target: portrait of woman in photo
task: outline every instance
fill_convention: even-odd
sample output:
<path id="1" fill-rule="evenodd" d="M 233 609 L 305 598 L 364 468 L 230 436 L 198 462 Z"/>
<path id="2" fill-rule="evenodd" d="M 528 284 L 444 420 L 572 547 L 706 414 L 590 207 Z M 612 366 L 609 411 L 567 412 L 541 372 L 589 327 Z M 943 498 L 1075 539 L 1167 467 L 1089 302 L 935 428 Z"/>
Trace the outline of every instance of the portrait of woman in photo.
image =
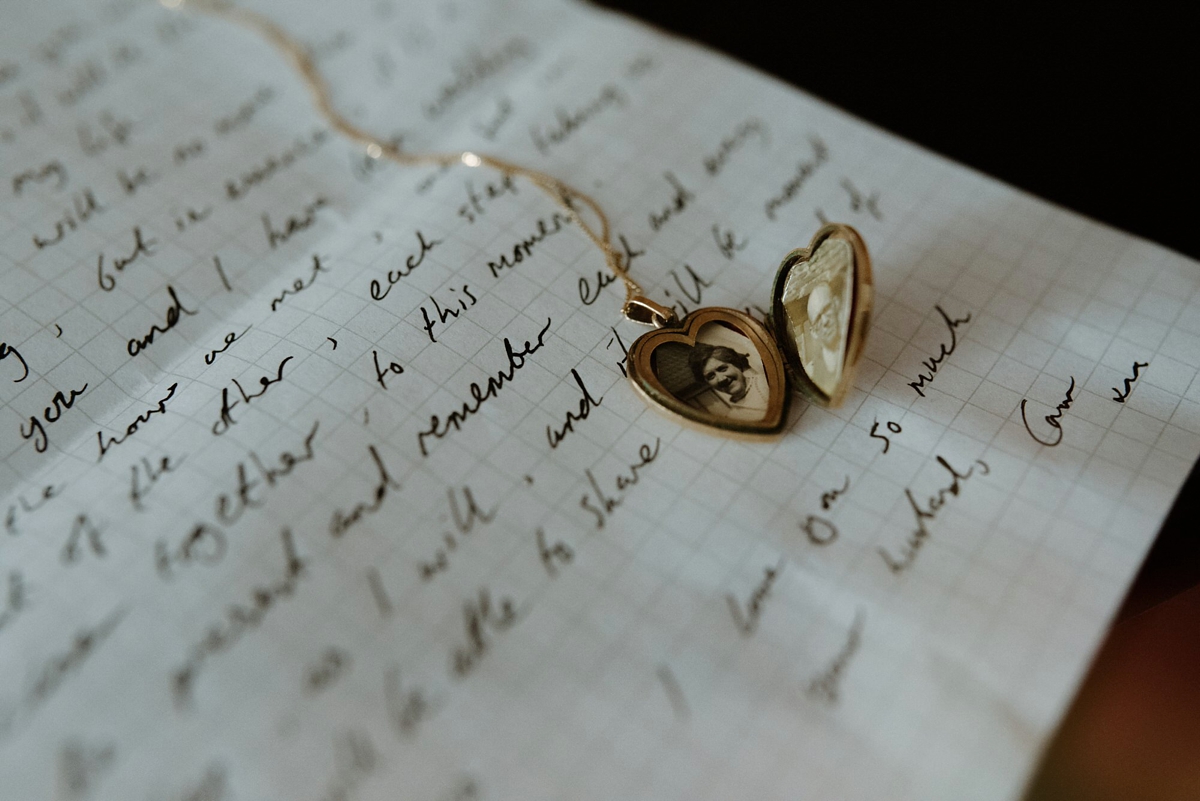
<path id="1" fill-rule="evenodd" d="M 711 389 L 723 403 L 722 407 L 708 409 L 734 420 L 760 420 L 765 416 L 768 406 L 769 396 L 765 379 L 760 369 L 753 368 L 748 355 L 725 345 L 712 345 L 698 341 L 688 356 L 688 364 L 697 382 Z"/>

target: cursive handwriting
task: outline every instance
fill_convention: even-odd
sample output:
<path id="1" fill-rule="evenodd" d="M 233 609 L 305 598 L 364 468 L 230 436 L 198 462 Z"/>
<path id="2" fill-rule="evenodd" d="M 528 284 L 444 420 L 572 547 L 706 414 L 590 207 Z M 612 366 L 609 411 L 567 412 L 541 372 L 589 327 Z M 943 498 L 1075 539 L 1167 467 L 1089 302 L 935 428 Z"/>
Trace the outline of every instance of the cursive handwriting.
<path id="1" fill-rule="evenodd" d="M 467 194 L 467 202 L 461 205 L 458 210 L 458 214 L 472 224 L 480 217 L 484 215 L 486 208 L 484 201 L 492 202 L 508 194 L 517 195 L 517 188 L 511 173 L 504 173 L 498 183 L 488 182 L 481 194 L 475 190 L 474 184 L 469 180 L 464 183 Z"/>
<path id="2" fill-rule="evenodd" d="M 951 482 L 938 490 L 936 495 L 928 497 L 927 509 L 922 509 L 910 489 L 906 488 L 905 493 L 916 521 L 916 527 L 910 534 L 904 550 L 903 556 L 898 559 L 883 547 L 876 549 L 892 573 L 901 573 L 913 564 L 921 547 L 929 536 L 925 521 L 932 521 L 949 500 L 947 496 L 956 497 L 961 493 L 962 484 L 974 475 L 977 465 L 980 469 L 980 475 L 987 475 L 991 470 L 985 461 L 977 460 L 964 472 L 960 472 L 950 465 L 946 459 L 939 455 L 935 459 L 951 476 Z"/>
<path id="3" fill-rule="evenodd" d="M 166 333 L 175 327 L 182 318 L 180 313 L 193 316 L 199 312 L 185 308 L 179 299 L 173 286 L 167 285 L 167 291 L 173 302 L 165 314 L 165 327 L 161 327 L 156 324 L 152 325 L 149 333 L 141 339 L 135 338 L 128 340 L 127 351 L 131 357 L 135 357 L 155 341 L 156 335 Z"/>
<path id="4" fill-rule="evenodd" d="M 53 160 L 39 167 L 25 170 L 13 176 L 11 182 L 14 195 L 21 195 L 27 183 L 31 182 L 39 185 L 52 177 L 56 180 L 53 189 L 60 190 L 66 186 L 68 178 L 66 169 L 60 161 Z"/>
<path id="5" fill-rule="evenodd" d="M 262 213 L 261 218 L 266 238 L 271 249 L 275 249 L 281 244 L 285 243 L 294 235 L 309 228 L 317 222 L 319 210 L 329 205 L 328 199 L 322 196 L 316 196 L 313 201 L 304 206 L 302 216 L 288 216 L 282 230 L 275 229 L 267 212 Z"/>
<path id="6" fill-rule="evenodd" d="M 592 305 L 600 298 L 600 294 L 603 289 L 617 280 L 617 276 L 610 271 L 602 270 L 596 270 L 596 285 L 594 291 L 586 275 L 578 278 L 578 289 L 581 302 L 585 305 Z M 646 251 L 634 250 L 629 243 L 624 235 L 618 235 L 624 252 L 618 256 L 622 270 L 628 273 L 633 262 L 637 258 L 644 255 Z"/>
<path id="7" fill-rule="evenodd" d="M 702 301 L 704 289 L 711 287 L 713 282 L 701 276 L 690 264 L 684 263 L 684 269 L 690 281 L 690 288 L 680 277 L 677 270 L 673 269 L 668 272 L 677 287 L 677 292 L 683 295 L 690 303 L 698 304 Z M 676 300 L 670 307 L 681 318 L 689 314 L 689 306 L 682 300 Z M 675 296 L 670 289 L 663 288 L 663 292 L 669 298 Z"/>
<path id="8" fill-rule="evenodd" d="M 767 201 L 765 205 L 765 212 L 768 220 L 775 220 L 777 211 L 792 200 L 806 183 L 829 158 L 829 150 L 822 140 L 816 137 L 810 137 L 810 142 L 813 152 L 812 158 L 799 163 L 792 177 L 783 185 L 778 193 Z"/>
<path id="9" fill-rule="evenodd" d="M 613 336 L 605 346 L 606 350 L 610 350 L 613 344 L 617 344 L 622 353 L 622 358 L 616 363 L 623 376 L 628 376 L 626 365 L 628 358 L 628 348 L 621 337 L 619 332 L 615 328 L 610 327 Z"/>
<path id="10" fill-rule="evenodd" d="M 219 117 L 214 123 L 213 127 L 215 134 L 224 135 L 246 126 L 257 112 L 271 101 L 274 96 L 274 90 L 267 86 L 262 86 L 257 89 L 252 97 L 240 105 L 233 113 Z"/>
<path id="11" fill-rule="evenodd" d="M 821 505 L 823 510 L 829 510 L 835 501 L 850 488 L 850 477 L 846 476 L 842 487 L 824 492 L 821 497 Z"/>
<path id="12" fill-rule="evenodd" d="M 77 230 L 94 215 L 104 212 L 107 208 L 97 201 L 92 190 L 85 187 L 80 193 L 73 195 L 71 209 L 66 210 L 54 224 L 55 231 L 53 235 L 48 237 L 42 237 L 36 234 L 31 235 L 33 242 L 38 250 L 60 243 L 68 233 Z"/>
<path id="13" fill-rule="evenodd" d="M 126 195 L 134 195 L 142 187 L 152 184 L 158 180 L 159 174 L 150 171 L 140 165 L 132 176 L 120 169 L 117 173 L 118 182 Z"/>
<path id="14" fill-rule="evenodd" d="M 639 471 L 657 458 L 660 448 L 660 439 L 656 438 L 653 448 L 647 443 L 641 444 L 638 450 L 639 461 L 629 466 L 630 476 L 619 474 L 613 478 L 617 494 L 612 496 L 605 494 L 590 469 L 584 471 L 596 499 L 594 503 L 591 494 L 585 493 L 581 498 L 579 506 L 595 516 L 597 529 L 603 528 L 612 512 L 623 503 L 625 490 L 638 483 L 640 476 Z"/>
<path id="15" fill-rule="evenodd" d="M 16 348 L 12 347 L 6 342 L 0 342 L 0 362 L 12 355 L 19 361 L 23 370 L 23 375 L 19 378 L 13 380 L 14 383 L 19 383 L 25 380 L 29 374 L 29 368 L 27 362 L 21 354 Z"/>
<path id="16" fill-rule="evenodd" d="M 462 402 L 461 407 L 450 412 L 444 420 L 436 414 L 430 417 L 429 428 L 418 433 L 418 445 L 423 456 L 428 456 L 429 451 L 426 442 L 427 437 L 442 439 L 454 431 L 459 431 L 466 420 L 477 413 L 486 401 L 497 396 L 499 392 L 506 384 L 514 379 L 516 372 L 524 367 L 528 357 L 540 350 L 545 344 L 544 339 L 553 321 L 548 318 L 546 324 L 537 335 L 536 344 L 526 341 L 521 351 L 516 351 L 507 337 L 503 341 L 506 354 L 507 366 L 488 378 L 485 388 L 480 386 L 478 382 L 472 382 L 469 389 L 471 400 Z"/>
<path id="17" fill-rule="evenodd" d="M 648 216 L 649 225 L 652 231 L 659 231 L 671 219 L 684 211 L 695 198 L 694 194 L 684 187 L 673 173 L 665 172 L 664 178 L 674 191 L 672 198 L 659 212 L 650 212 Z"/>
<path id="18" fill-rule="evenodd" d="M 102 537 L 103 531 L 89 517 L 86 513 L 76 515 L 60 556 L 62 562 L 66 564 L 76 563 L 80 558 L 80 544 L 86 537 L 86 542 L 95 556 L 103 558 L 108 554 Z"/>
<path id="19" fill-rule="evenodd" d="M 52 399 L 52 405 L 44 408 L 42 417 L 47 424 L 57 422 L 65 411 L 72 408 L 77 397 L 87 390 L 89 383 L 85 383 L 79 390 L 70 390 L 69 397 L 64 395 L 62 391 L 57 391 Z M 27 432 L 23 423 L 19 425 L 20 434 L 25 439 L 33 439 L 35 450 L 40 453 L 47 451 L 49 442 L 48 435 L 42 421 L 35 415 L 29 417 L 29 428 Z"/>
<path id="20" fill-rule="evenodd" d="M 441 705 L 430 699 L 420 687 L 406 687 L 402 685 L 400 671 L 396 665 L 390 665 L 385 673 L 384 680 L 384 699 L 388 719 L 395 733 L 403 738 L 410 738 L 416 735 L 421 723 L 435 715 Z"/>
<path id="21" fill-rule="evenodd" d="M 279 305 L 283 303 L 288 296 L 297 294 L 313 285 L 317 279 L 319 273 L 330 271 L 322 263 L 320 257 L 314 253 L 312 258 L 313 264 L 312 263 L 311 275 L 307 284 L 300 278 L 295 279 L 290 288 L 285 288 L 277 298 L 272 299 L 270 306 L 272 312 L 276 311 Z"/>
<path id="22" fill-rule="evenodd" d="M 1063 435 L 1060 421 L 1065 411 L 1069 409 L 1074 399 L 1073 394 L 1075 387 L 1075 380 L 1072 376 L 1068 387 L 1064 395 L 1064 399 L 1057 405 L 1054 412 L 1044 417 L 1045 422 L 1057 432 L 1057 436 L 1052 435 L 1052 440 L 1044 440 L 1037 436 L 1030 427 L 1026 415 L 1026 409 L 1027 399 L 1022 399 L 1020 406 L 1023 422 L 1027 431 L 1034 440 L 1045 446 L 1054 447 L 1061 443 Z"/>
<path id="23" fill-rule="evenodd" d="M 390 292 L 393 286 L 401 280 L 409 275 L 424 262 L 425 255 L 444 242 L 439 239 L 431 239 L 427 241 L 421 231 L 417 230 L 416 234 L 420 250 L 416 254 L 411 254 L 406 258 L 404 267 L 398 270 L 389 270 L 386 275 L 387 289 L 383 288 L 378 279 L 372 279 L 369 286 L 371 299 L 378 301 L 383 300 Z"/>
<path id="24" fill-rule="evenodd" d="M 763 569 L 764 576 L 753 592 L 747 604 L 744 612 L 737 598 L 729 593 L 726 598 L 735 626 L 742 635 L 748 637 L 754 634 L 762 614 L 764 602 L 777 579 L 785 564 L 785 560 L 781 558 L 775 565 Z"/>
<path id="25" fill-rule="evenodd" d="M 385 379 L 388 372 L 398 375 L 404 374 L 404 369 L 401 365 L 391 360 L 386 370 L 381 368 L 377 349 L 372 351 L 373 362 L 377 381 L 384 390 L 388 389 Z"/>
<path id="26" fill-rule="evenodd" d="M 432 303 L 436 320 L 431 316 L 429 311 L 424 304 L 420 308 L 424 322 L 422 326 L 431 342 L 437 342 L 433 330 L 438 325 L 445 325 L 448 320 L 458 319 L 459 315 L 476 305 L 478 301 L 467 284 L 463 284 L 461 290 L 470 301 L 469 305 L 464 298 L 454 298 L 452 304 L 443 309 L 438 300 L 430 295 L 430 302 Z M 455 288 L 451 287 L 449 292 L 457 292 Z M 453 308 L 453 303 L 459 305 L 458 309 Z"/>
<path id="27" fill-rule="evenodd" d="M 511 259 L 508 253 L 503 253 L 496 259 L 488 262 L 488 268 L 493 278 L 498 277 L 506 269 L 511 268 L 529 258 L 534 247 L 548 237 L 560 232 L 571 223 L 570 216 L 556 212 L 551 215 L 549 223 L 543 218 L 539 218 L 535 232 L 528 237 L 514 244 L 511 251 Z"/>
<path id="28" fill-rule="evenodd" d="M 135 226 L 132 230 L 134 241 L 131 250 L 127 256 L 112 259 L 112 268 L 119 273 L 143 255 L 147 257 L 154 255 L 154 247 L 159 243 L 153 238 L 148 239 L 144 238 L 140 226 Z M 98 257 L 97 264 L 97 279 L 99 287 L 105 291 L 112 291 L 116 285 L 115 277 L 104 270 L 105 255 L 101 253 Z"/>
<path id="29" fill-rule="evenodd" d="M 964 318 L 952 319 L 938 304 L 935 308 L 942 318 L 949 331 L 950 337 L 950 344 L 941 343 L 938 356 L 933 356 L 920 363 L 929 370 L 928 375 L 918 372 L 918 380 L 908 384 L 922 397 L 926 397 L 923 389 L 927 383 L 932 382 L 945 359 L 954 352 L 957 346 L 957 336 L 956 329 L 960 326 L 970 322 L 972 314 L 968 313 Z"/>
<path id="30" fill-rule="evenodd" d="M 744 238 L 739 240 L 735 232 L 731 229 L 721 229 L 718 224 L 714 223 L 711 228 L 712 235 L 720 253 L 727 259 L 732 260 L 736 252 L 743 250 L 748 244 L 748 240 Z"/>
<path id="31" fill-rule="evenodd" d="M 851 660 L 860 648 L 862 633 L 865 623 L 865 613 L 860 608 L 856 613 L 844 644 L 834 659 L 825 670 L 809 683 L 807 690 L 809 696 L 833 705 L 839 700 L 840 684 L 846 673 Z"/>
<path id="32" fill-rule="evenodd" d="M 329 132 L 322 129 L 315 129 L 304 137 L 297 137 L 293 142 L 277 155 L 269 155 L 258 165 L 248 169 L 237 176 L 226 180 L 225 185 L 225 193 L 228 200 L 235 201 L 245 197 L 253 187 L 263 184 L 279 172 L 291 166 L 299 159 L 319 147 L 329 137 Z"/>
<path id="33" fill-rule="evenodd" d="M 571 113 L 560 107 L 555 109 L 555 124 L 543 126 L 531 126 L 529 130 L 534 146 L 544 155 L 548 154 L 553 147 L 561 144 L 568 139 L 587 122 L 608 108 L 626 106 L 627 100 L 625 95 L 616 85 L 608 84 L 603 87 L 594 99 Z"/>
<path id="34" fill-rule="evenodd" d="M 276 460 L 278 466 L 267 466 L 255 451 L 249 451 L 247 460 L 238 463 L 234 469 L 237 485 L 233 493 L 220 493 L 214 500 L 214 515 L 221 525 L 233 526 L 247 510 L 261 507 L 266 500 L 254 492 L 265 482 L 267 488 L 274 488 L 279 480 L 291 474 L 297 465 L 311 461 L 314 457 L 313 443 L 320 423 L 316 420 L 304 440 L 304 451 L 298 455 L 284 450 Z M 195 525 L 173 550 L 161 539 L 156 544 L 156 563 L 159 573 L 165 578 L 170 578 L 172 563 L 186 564 L 196 560 L 211 564 L 222 559 L 225 548 L 225 536 L 220 529 L 207 523 L 200 523 Z M 251 478 L 248 472 L 247 464 L 256 471 L 257 478 Z"/>
<path id="35" fill-rule="evenodd" d="M 1138 379 L 1141 368 L 1149 367 L 1149 363 L 1135 362 L 1132 367 L 1132 376 L 1124 379 L 1124 387 L 1123 391 L 1115 387 L 1112 388 L 1115 394 L 1113 400 L 1119 403 L 1125 403 L 1131 392 L 1134 384 Z"/>
<path id="36" fill-rule="evenodd" d="M 131 503 L 135 510 L 140 512 L 144 510 L 142 500 L 165 473 L 171 472 L 182 463 L 184 456 L 172 463 L 171 456 L 165 455 L 159 459 L 157 467 L 143 456 L 139 463 L 131 464 L 131 484 L 129 496 Z M 142 480 L 143 475 L 148 482 L 148 486 L 143 487 Z"/>
<path id="37" fill-rule="evenodd" d="M 223 341 L 224 346 L 218 349 L 211 350 L 210 353 L 205 355 L 204 360 L 206 365 L 211 365 L 216 359 L 218 355 L 225 352 L 234 342 L 239 340 L 243 335 L 249 331 L 252 326 L 248 326 L 239 334 L 235 332 L 230 332 L 226 334 Z"/>
<path id="38" fill-rule="evenodd" d="M 138 416 L 126 428 L 125 435 L 118 437 L 110 436 L 106 442 L 102 432 L 98 431 L 96 435 L 99 449 L 98 461 L 102 460 L 111 447 L 122 443 L 139 430 L 139 426 L 148 422 L 153 414 L 165 414 L 167 403 L 174 395 L 179 383 L 175 383 L 170 386 L 166 395 L 160 399 L 156 407 L 150 409 Z"/>
<path id="39" fill-rule="evenodd" d="M 121 622 L 125 614 L 125 610 L 119 609 L 110 614 L 94 626 L 79 630 L 66 650 L 47 661 L 38 672 L 27 694 L 27 702 L 31 708 L 36 708 L 52 697 L 65 681 L 80 670 L 87 661 L 111 636 Z"/>
<path id="40" fill-rule="evenodd" d="M 460 678 L 467 676 L 476 668 L 491 646 L 488 633 L 501 633 L 511 628 L 519 619 L 513 601 L 507 598 L 502 598 L 497 608 L 493 607 L 490 592 L 487 588 L 480 588 L 477 598 L 466 602 L 463 609 L 466 644 L 455 648 L 452 655 L 451 668 L 454 675 Z"/>
<path id="41" fill-rule="evenodd" d="M 578 402 L 578 412 L 567 410 L 566 419 L 562 427 L 554 431 L 550 425 L 546 427 L 547 440 L 552 448 L 557 448 L 569 433 L 574 432 L 574 424 L 588 418 L 591 409 L 602 404 L 603 396 L 594 399 L 576 369 L 572 368 L 571 373 L 582 396 Z"/>
<path id="42" fill-rule="evenodd" d="M 459 98 L 487 79 L 497 74 L 513 63 L 531 58 L 534 49 L 525 38 L 516 37 L 505 42 L 492 52 L 471 52 L 466 59 L 455 64 L 453 70 L 454 77 L 450 81 L 439 86 L 436 97 L 422 106 L 422 112 L 428 120 L 436 120 L 450 108 Z"/>
<path id="43" fill-rule="evenodd" d="M 378 481 L 371 502 L 359 502 L 348 513 L 338 509 L 332 514 L 329 529 L 332 536 L 341 537 L 349 529 L 361 521 L 365 515 L 379 512 L 391 489 L 400 490 L 400 484 L 392 478 L 376 448 L 370 444 L 368 450 L 378 472 Z"/>
<path id="44" fill-rule="evenodd" d="M 539 527 L 535 532 L 535 537 L 539 558 L 548 575 L 552 578 L 557 576 L 559 564 L 570 564 L 574 558 L 574 550 L 564 542 L 558 539 L 551 545 L 547 540 L 544 529 Z"/>
<path id="45" fill-rule="evenodd" d="M 714 152 L 703 158 L 703 166 L 709 175 L 715 177 L 723 170 L 731 156 L 739 150 L 753 137 L 758 137 L 765 147 L 768 139 L 766 128 L 762 121 L 756 118 L 749 118 L 738 125 L 730 135 L 723 138 Z"/>
<path id="46" fill-rule="evenodd" d="M 431 560 L 419 562 L 418 575 L 427 581 L 450 568 L 450 556 L 474 531 L 477 522 L 486 525 L 494 519 L 499 506 L 494 506 L 486 511 L 480 508 L 470 487 L 464 486 L 461 490 L 466 509 L 461 509 L 454 488 L 448 490 L 449 504 L 455 532 L 443 532 L 442 541 L 446 547 L 438 549 Z"/>
<path id="47" fill-rule="evenodd" d="M 60 493 L 63 487 L 47 484 L 40 490 L 37 500 L 32 504 L 26 500 L 23 494 L 17 495 L 17 503 L 10 504 L 5 515 L 4 528 L 9 535 L 15 536 L 20 533 L 17 526 L 18 514 L 18 506 L 21 513 L 29 514 L 41 508 Z"/>
<path id="48" fill-rule="evenodd" d="M 377 769 L 380 759 L 378 751 L 367 731 L 361 729 L 346 731 L 334 739 L 333 762 L 334 767 L 332 776 L 324 783 L 324 789 L 320 797 L 324 801 L 351 801 L 359 797 L 361 783 Z"/>
<path id="49" fill-rule="evenodd" d="M 221 396 L 222 401 L 219 418 L 211 428 L 214 435 L 221 435 L 227 432 L 231 426 L 238 422 L 232 415 L 233 409 L 244 402 L 248 404 L 253 400 L 262 396 L 274 385 L 282 381 L 284 366 L 295 357 L 287 356 L 278 364 L 276 378 L 270 378 L 263 376 L 258 379 L 261 389 L 258 393 L 250 394 L 246 393 L 237 379 L 231 379 L 243 399 L 230 401 L 230 393 L 228 387 L 223 388 Z"/>
<path id="50" fill-rule="evenodd" d="M 848 178 L 844 178 L 839 185 L 849 194 L 849 203 L 851 211 L 858 212 L 864 209 L 877 220 L 881 221 L 883 216 L 879 206 L 880 193 L 876 191 L 865 197 Z"/>
<path id="51" fill-rule="evenodd" d="M 187 657 L 173 672 L 171 678 L 171 693 L 177 709 L 186 709 L 192 705 L 196 678 L 212 658 L 231 649 L 249 633 L 260 626 L 267 615 L 281 601 L 293 597 L 300 578 L 306 576 L 306 563 L 297 553 L 291 531 L 285 527 L 281 532 L 285 564 L 282 578 L 270 584 L 256 586 L 251 592 L 249 604 L 229 604 L 222 620 L 212 624 L 201 639 L 192 647 Z"/>

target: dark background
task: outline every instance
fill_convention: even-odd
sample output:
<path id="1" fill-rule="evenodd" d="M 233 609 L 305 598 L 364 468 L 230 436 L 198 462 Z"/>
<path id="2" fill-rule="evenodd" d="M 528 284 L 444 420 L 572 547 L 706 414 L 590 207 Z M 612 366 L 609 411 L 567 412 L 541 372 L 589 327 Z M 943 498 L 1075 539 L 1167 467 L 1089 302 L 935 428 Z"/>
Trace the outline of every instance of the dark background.
<path id="1" fill-rule="evenodd" d="M 602 0 L 601 5 L 629 13 L 668 31 L 703 42 L 918 144 L 1070 209 L 1198 258 L 1196 126 L 1184 123 L 1186 110 L 1195 111 L 1200 72 L 1192 26 L 1165 10 L 1127 3 L 1117 12 L 1088 4 L 1075 11 L 973 3 L 953 13 L 914 9 L 910 3 L 877 9 L 849 2 L 818 4 L 704 4 L 663 1 Z M 1029 801 L 1098 801 L 1110 799 L 1200 799 L 1200 524 L 1197 517 L 1200 471 L 1193 470 L 1029 789 Z"/>

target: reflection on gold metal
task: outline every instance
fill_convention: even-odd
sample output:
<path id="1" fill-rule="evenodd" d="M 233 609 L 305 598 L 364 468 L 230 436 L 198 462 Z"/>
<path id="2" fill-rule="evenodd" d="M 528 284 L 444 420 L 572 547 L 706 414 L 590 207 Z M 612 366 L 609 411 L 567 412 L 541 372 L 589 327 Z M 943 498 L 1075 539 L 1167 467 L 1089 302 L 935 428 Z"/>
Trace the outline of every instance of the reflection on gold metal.
<path id="1" fill-rule="evenodd" d="M 665 325 L 636 339 L 628 354 L 628 374 L 636 389 L 652 407 L 678 421 L 739 436 L 759 437 L 777 434 L 785 423 L 789 395 L 783 358 L 768 330 L 749 315 L 732 309 L 712 307 L 699 309 L 673 325 Z"/>
<path id="2" fill-rule="evenodd" d="M 871 309 L 871 273 L 866 248 L 857 232 L 845 225 L 827 225 L 819 231 L 808 248 L 794 251 L 784 259 L 774 285 L 771 319 L 775 334 L 748 315 L 730 308 L 702 308 L 679 321 L 672 310 L 646 298 L 611 243 L 610 220 L 594 199 L 546 173 L 473 151 L 409 153 L 357 126 L 336 110 L 330 90 L 308 48 L 269 18 L 222 0 L 159 0 L 167 8 L 191 8 L 235 22 L 258 33 L 285 56 L 307 86 L 317 110 L 331 128 L 360 145 L 369 159 L 386 159 L 402 166 L 461 164 L 470 168 L 487 168 L 528 180 L 559 204 L 603 254 L 609 269 L 626 287 L 622 313 L 628 320 L 658 329 L 637 339 L 628 354 L 629 376 L 638 392 L 654 407 L 681 421 L 737 436 L 758 437 L 777 433 L 784 427 L 790 394 L 788 373 L 813 401 L 826 406 L 838 403 L 850 385 L 855 364 L 861 352 Z"/>
<path id="3" fill-rule="evenodd" d="M 825 406 L 838 405 L 852 383 L 854 367 L 861 353 L 869 323 L 873 289 L 869 256 L 861 236 L 850 226 L 830 223 L 817 232 L 808 248 L 794 250 L 783 260 L 774 282 L 771 317 L 776 339 L 797 385 L 813 402 Z"/>

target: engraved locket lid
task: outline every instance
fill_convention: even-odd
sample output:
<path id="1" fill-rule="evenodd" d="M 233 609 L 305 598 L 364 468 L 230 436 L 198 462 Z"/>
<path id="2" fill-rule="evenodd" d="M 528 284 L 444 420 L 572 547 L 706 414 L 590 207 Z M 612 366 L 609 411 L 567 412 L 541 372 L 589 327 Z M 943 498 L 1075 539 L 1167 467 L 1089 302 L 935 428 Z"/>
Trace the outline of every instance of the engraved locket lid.
<path id="1" fill-rule="evenodd" d="M 850 225 L 828 224 L 815 234 L 808 248 L 794 250 L 783 259 L 773 285 L 771 323 L 777 343 L 796 385 L 815 403 L 824 406 L 838 405 L 852 382 L 853 370 L 864 345 L 872 301 L 872 283 L 869 256 L 861 236 Z"/>

